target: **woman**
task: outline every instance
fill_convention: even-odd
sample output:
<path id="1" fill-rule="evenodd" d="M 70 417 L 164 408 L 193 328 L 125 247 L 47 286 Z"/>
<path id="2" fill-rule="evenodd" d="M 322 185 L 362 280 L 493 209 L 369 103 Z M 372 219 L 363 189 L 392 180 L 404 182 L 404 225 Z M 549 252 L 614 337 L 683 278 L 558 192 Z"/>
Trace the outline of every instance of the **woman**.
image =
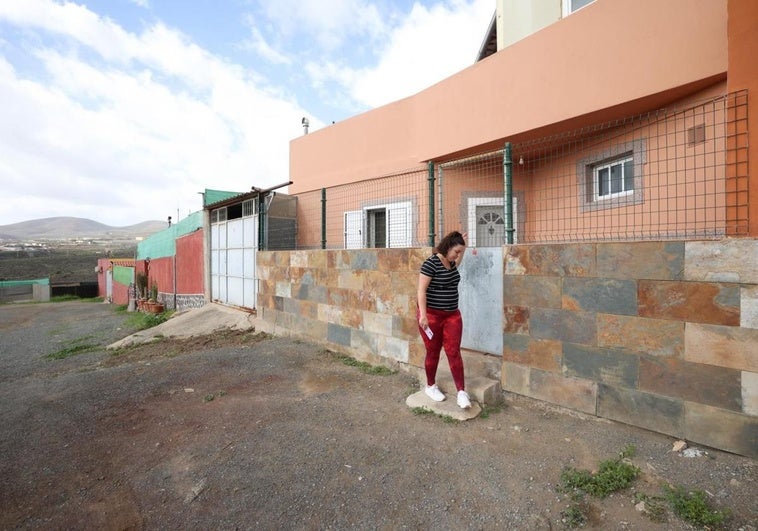
<path id="1" fill-rule="evenodd" d="M 445 401 L 445 396 L 435 383 L 441 348 L 444 347 L 457 392 L 457 405 L 465 409 L 471 406 L 470 397 L 465 390 L 463 361 L 460 350 L 462 334 L 462 321 L 458 303 L 458 285 L 460 281 L 460 275 L 457 268 L 465 252 L 466 244 L 464 235 L 457 231 L 453 231 L 444 237 L 434 249 L 434 254 L 424 261 L 420 270 L 417 295 L 419 329 L 426 348 L 425 367 L 427 384 L 425 390 L 426 394 L 435 401 Z"/>

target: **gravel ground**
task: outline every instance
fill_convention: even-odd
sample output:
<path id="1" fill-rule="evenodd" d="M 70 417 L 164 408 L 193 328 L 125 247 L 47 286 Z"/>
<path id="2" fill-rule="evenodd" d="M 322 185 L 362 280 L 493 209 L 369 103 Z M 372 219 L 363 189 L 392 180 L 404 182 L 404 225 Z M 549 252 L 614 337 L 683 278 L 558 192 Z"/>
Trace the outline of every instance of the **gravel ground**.
<path id="1" fill-rule="evenodd" d="M 566 529 L 562 513 L 573 501 L 558 488 L 564 467 L 592 470 L 631 445 L 637 450 L 632 462 L 642 470 L 633 487 L 602 499 L 584 497 L 589 529 L 695 529 L 668 511 L 666 522 L 656 523 L 635 508 L 634 493 L 658 496 L 664 483 L 704 490 L 712 506 L 733 512 L 726 529 L 756 530 L 758 518 L 754 460 L 706 448 L 695 458 L 671 451 L 674 439 L 639 429 L 570 412 L 509 394 L 502 406 L 485 417 L 458 424 L 433 415 L 417 415 L 405 405 L 405 398 L 418 387 L 409 375 L 374 376 L 342 363 L 334 354 L 308 343 L 246 331 L 216 332 L 205 337 L 165 340 L 112 353 L 103 347 L 131 333 L 126 315 L 105 304 L 70 302 L 59 304 L 0 305 L 0 529 Z M 62 360 L 45 356 L 79 344 L 100 346 Z"/>

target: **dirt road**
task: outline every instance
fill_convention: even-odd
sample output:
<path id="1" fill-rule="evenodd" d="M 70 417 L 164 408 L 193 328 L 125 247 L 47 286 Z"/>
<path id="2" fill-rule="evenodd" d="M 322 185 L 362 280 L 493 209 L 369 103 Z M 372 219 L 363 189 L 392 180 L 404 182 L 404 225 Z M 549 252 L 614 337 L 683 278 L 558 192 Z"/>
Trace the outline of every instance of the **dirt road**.
<path id="1" fill-rule="evenodd" d="M 112 353 L 103 347 L 129 334 L 125 315 L 104 304 L 70 303 L 0 306 L 0 527 L 4 529 L 565 529 L 569 496 L 558 489 L 564 466 L 592 470 L 630 445 L 637 449 L 632 461 L 643 472 L 633 487 L 604 499 L 586 498 L 587 529 L 693 529 L 671 513 L 665 523 L 655 523 L 635 508 L 634 493 L 659 494 L 664 483 L 703 489 L 714 506 L 734 512 L 726 528 L 755 530 L 758 524 L 754 460 L 712 450 L 692 458 L 672 451 L 673 438 L 568 412 L 509 395 L 501 409 L 466 423 L 450 423 L 439 417 L 415 414 L 404 403 L 417 384 L 407 375 L 378 376 L 364 373 L 317 346 L 285 338 L 272 338 L 249 331 L 230 331 L 192 339 L 165 340 Z M 89 345 L 94 349 L 59 360 L 45 356 L 75 350 L 75 345 Z"/>

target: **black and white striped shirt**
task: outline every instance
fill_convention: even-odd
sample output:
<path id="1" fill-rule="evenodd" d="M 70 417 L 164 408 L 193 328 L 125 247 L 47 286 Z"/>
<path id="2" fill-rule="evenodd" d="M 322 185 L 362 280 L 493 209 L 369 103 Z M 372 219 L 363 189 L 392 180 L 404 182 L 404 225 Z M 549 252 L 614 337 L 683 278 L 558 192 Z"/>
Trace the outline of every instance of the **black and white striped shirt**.
<path id="1" fill-rule="evenodd" d="M 427 307 L 432 309 L 448 311 L 453 311 L 458 309 L 458 285 L 460 281 L 460 274 L 454 262 L 451 262 L 451 267 L 449 270 L 445 268 L 438 256 L 435 254 L 426 259 L 423 263 L 420 270 L 421 274 L 432 278 L 426 291 Z"/>

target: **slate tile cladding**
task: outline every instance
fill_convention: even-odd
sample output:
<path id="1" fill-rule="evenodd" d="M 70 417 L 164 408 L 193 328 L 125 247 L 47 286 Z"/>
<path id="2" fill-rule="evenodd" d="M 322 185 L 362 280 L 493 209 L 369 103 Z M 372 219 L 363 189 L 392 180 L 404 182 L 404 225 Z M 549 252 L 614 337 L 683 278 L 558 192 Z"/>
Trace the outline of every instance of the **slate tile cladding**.
<path id="1" fill-rule="evenodd" d="M 717 241 L 593 243 L 546 245 L 504 246 L 502 329 L 503 349 L 499 376 L 504 390 L 740 454 L 758 456 L 758 240 L 726 239 Z M 358 356 L 421 368 L 425 353 L 415 323 L 415 295 L 419 264 L 432 252 L 430 248 L 258 252 L 259 316 L 276 331 L 299 335 Z"/>
<path id="2" fill-rule="evenodd" d="M 504 249 L 504 346 L 501 382 L 504 389 L 579 410 L 746 455 L 757 456 L 758 404 L 758 240 L 729 239 L 718 241 L 678 242 L 646 242 L 509 246 Z M 695 425 L 700 421 L 716 425 L 720 414 L 725 419 L 718 438 Z M 587 397 L 595 401 L 588 406 Z"/>

